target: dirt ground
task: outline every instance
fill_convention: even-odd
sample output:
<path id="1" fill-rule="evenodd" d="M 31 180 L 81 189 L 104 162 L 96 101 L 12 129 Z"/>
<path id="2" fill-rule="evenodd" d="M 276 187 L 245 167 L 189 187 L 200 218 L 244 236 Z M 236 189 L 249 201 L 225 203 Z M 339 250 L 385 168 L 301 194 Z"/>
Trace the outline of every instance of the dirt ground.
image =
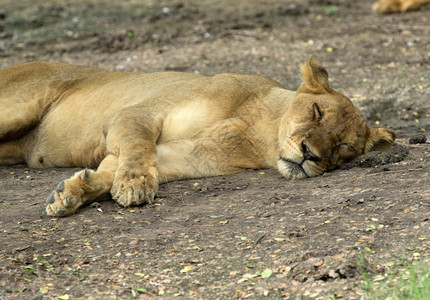
<path id="1" fill-rule="evenodd" d="M 397 131 L 397 145 L 387 153 L 371 153 L 323 176 L 299 181 L 287 181 L 274 170 L 252 170 L 236 175 L 162 184 L 156 204 L 125 209 L 110 201 L 95 203 L 66 218 L 49 218 L 44 211 L 45 199 L 60 181 L 72 175 L 77 169 L 30 169 L 23 165 L 0 168 L 0 299 L 125 299 L 129 298 L 242 299 L 361 299 L 366 296 L 360 271 L 364 270 L 376 278 L 382 278 L 402 260 L 430 262 L 430 144 L 422 140 L 430 128 L 430 7 L 405 14 L 378 16 L 371 13 L 372 1 L 322 0 L 299 1 L 263 0 L 213 1 L 209 0 L 115 1 L 95 0 L 59 1 L 49 0 L 41 2 L 0 0 L 0 68 L 34 60 L 49 60 L 96 66 L 111 70 L 144 72 L 170 70 L 211 74 L 226 72 L 262 74 L 275 79 L 291 89 L 296 89 L 300 82 L 297 66 L 311 54 L 317 54 L 330 73 L 332 87 L 350 97 L 372 126 L 389 126 Z"/>

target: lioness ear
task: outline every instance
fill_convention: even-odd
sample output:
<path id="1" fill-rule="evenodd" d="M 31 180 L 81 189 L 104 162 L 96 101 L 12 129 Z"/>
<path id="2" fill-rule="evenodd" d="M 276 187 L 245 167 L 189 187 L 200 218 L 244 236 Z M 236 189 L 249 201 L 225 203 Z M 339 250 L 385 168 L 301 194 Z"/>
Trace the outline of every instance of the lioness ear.
<path id="1" fill-rule="evenodd" d="M 325 92 L 330 91 L 328 80 L 328 73 L 321 65 L 319 60 L 317 56 L 312 55 L 305 64 L 301 65 L 302 79 L 303 81 L 299 88 L 297 92 L 309 92 L 317 94 L 320 94 Z"/>
<path id="2" fill-rule="evenodd" d="M 370 128 L 370 133 L 365 145 L 365 153 L 372 151 L 385 151 L 389 149 L 393 144 L 395 139 L 396 139 L 396 135 L 395 132 L 389 129 L 385 128 Z"/>

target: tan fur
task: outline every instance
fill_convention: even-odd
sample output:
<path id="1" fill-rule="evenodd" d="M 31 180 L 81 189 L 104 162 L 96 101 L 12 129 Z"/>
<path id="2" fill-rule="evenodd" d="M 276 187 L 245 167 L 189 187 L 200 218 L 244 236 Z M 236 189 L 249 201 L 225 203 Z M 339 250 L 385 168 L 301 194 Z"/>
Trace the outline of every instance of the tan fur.
<path id="1" fill-rule="evenodd" d="M 235 74 L 222 74 L 210 77 L 193 74 L 171 72 L 146 74 L 110 72 L 92 68 L 56 63 L 36 62 L 0 70 L 0 164 L 7 165 L 26 162 L 32 168 L 65 167 L 97 168 L 96 171 L 87 169 L 60 183 L 48 198 L 46 210 L 49 216 L 62 216 L 71 214 L 80 206 L 110 193 L 113 199 L 123 206 L 152 202 L 161 182 L 234 173 L 249 168 L 277 168 L 286 178 L 295 179 L 316 176 L 368 151 L 389 149 L 395 138 L 394 132 L 388 129 L 373 129 L 368 127 L 359 113 L 349 99 L 329 87 L 328 76 L 316 57 L 312 56 L 302 67 L 303 82 L 297 92 L 287 90 L 278 83 L 265 77 Z"/>
<path id="2" fill-rule="evenodd" d="M 382 14 L 396 13 L 410 11 L 417 10 L 422 6 L 430 3 L 430 0 L 380 0 L 375 3 L 374 4 L 372 8 L 375 13 Z"/>

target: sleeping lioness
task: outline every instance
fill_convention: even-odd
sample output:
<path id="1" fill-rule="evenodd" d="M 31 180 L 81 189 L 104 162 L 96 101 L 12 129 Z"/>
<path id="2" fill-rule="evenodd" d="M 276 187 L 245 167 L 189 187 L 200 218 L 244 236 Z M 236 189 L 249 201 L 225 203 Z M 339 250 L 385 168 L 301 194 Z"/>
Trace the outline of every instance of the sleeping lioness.
<path id="1" fill-rule="evenodd" d="M 372 8 L 375 13 L 382 14 L 397 13 L 409 11 L 417 10 L 422 6 L 426 4 L 430 4 L 430 0 L 380 0 L 375 3 L 374 3 Z"/>
<path id="2" fill-rule="evenodd" d="M 146 74 L 111 72 L 93 68 L 57 63 L 35 62 L 0 70 L 0 165 L 24 163 L 33 168 L 66 167 L 80 167 L 87 168 L 59 184 L 46 201 L 46 213 L 51 216 L 64 216 L 74 213 L 78 207 L 109 193 L 116 202 L 126 207 L 153 201 L 160 183 L 181 179 L 236 173 L 248 168 L 277 168 L 282 175 L 289 179 L 300 179 L 319 175 L 371 150 L 386 150 L 394 143 L 395 133 L 389 129 L 368 127 L 362 117 L 349 99 L 329 87 L 328 74 L 313 55 L 302 67 L 302 83 L 296 92 L 288 90 L 278 83 L 268 78 L 250 75 L 224 74 L 208 77 L 196 74 L 169 72 Z"/>

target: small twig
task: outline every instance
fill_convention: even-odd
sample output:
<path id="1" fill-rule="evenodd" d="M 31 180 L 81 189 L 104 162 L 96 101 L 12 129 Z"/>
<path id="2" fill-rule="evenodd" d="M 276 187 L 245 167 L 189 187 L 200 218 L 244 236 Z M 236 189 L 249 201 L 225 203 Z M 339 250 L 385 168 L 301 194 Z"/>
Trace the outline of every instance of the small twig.
<path id="1" fill-rule="evenodd" d="M 267 234 L 264 233 L 262 234 L 255 240 L 254 245 L 257 245 L 260 241 L 261 243 L 261 241 L 265 236 Z"/>
<path id="2" fill-rule="evenodd" d="M 31 246 L 32 245 L 28 245 L 20 248 L 13 249 L 16 251 L 21 252 L 19 251 L 24 251 L 30 248 Z"/>
<path id="3" fill-rule="evenodd" d="M 421 26 L 409 25 L 411 26 L 398 24 L 396 25 L 394 24 L 390 24 L 389 28 L 385 28 L 379 25 L 369 25 L 365 27 L 368 29 L 369 29 L 381 32 L 387 32 L 392 33 L 393 31 L 393 29 L 402 30 L 413 30 L 426 31 L 430 31 L 430 26 Z"/>

